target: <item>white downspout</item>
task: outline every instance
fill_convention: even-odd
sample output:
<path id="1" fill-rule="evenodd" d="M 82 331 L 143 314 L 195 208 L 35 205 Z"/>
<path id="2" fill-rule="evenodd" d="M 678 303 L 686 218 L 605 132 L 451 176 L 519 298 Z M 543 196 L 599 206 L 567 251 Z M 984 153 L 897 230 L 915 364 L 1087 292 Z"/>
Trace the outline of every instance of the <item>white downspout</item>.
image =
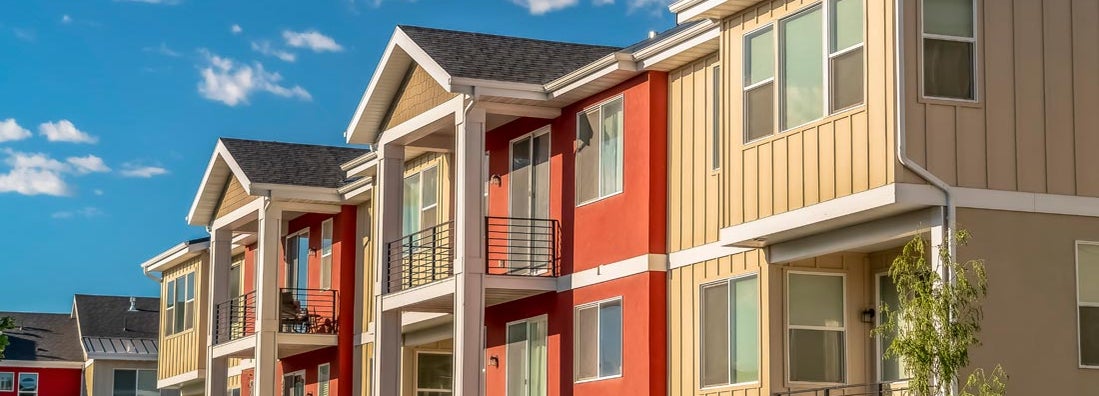
<path id="1" fill-rule="evenodd" d="M 941 243 L 946 245 L 948 259 L 952 262 L 956 261 L 957 248 L 953 235 L 956 229 L 956 208 L 952 193 L 951 186 L 908 157 L 906 152 L 905 109 L 904 38 L 904 0 L 894 0 L 894 50 L 895 74 L 894 78 L 895 86 L 895 107 L 896 157 L 902 166 L 912 171 L 944 193 L 945 201 L 945 209 L 943 215 L 943 222 L 944 228 Z M 948 268 L 944 265 L 940 272 L 944 282 L 952 282 Z M 958 394 L 958 381 L 954 377 L 951 381 L 950 394 Z"/>

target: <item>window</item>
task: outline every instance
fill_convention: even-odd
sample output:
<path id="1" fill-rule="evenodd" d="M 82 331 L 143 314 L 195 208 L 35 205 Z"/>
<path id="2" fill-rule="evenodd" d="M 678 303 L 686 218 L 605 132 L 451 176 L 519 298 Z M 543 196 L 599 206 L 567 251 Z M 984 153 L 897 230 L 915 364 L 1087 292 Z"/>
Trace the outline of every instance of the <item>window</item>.
<path id="1" fill-rule="evenodd" d="M 165 322 L 163 325 L 165 335 L 170 335 L 179 333 L 193 328 L 194 304 L 195 295 L 194 292 L 195 283 L 194 271 L 175 278 L 167 282 L 165 295 L 166 301 Z"/>
<path id="2" fill-rule="evenodd" d="M 132 370 L 114 369 L 113 396 L 159 396 L 159 391 L 157 388 L 157 376 L 155 370 Z"/>
<path id="3" fill-rule="evenodd" d="M 621 192 L 623 188 L 623 134 L 624 130 L 623 111 L 623 98 L 619 97 L 577 114 L 576 175 L 576 191 L 578 204 L 588 203 Z"/>
<path id="4" fill-rule="evenodd" d="M 711 134 L 711 170 L 715 171 L 720 169 L 721 153 L 720 149 L 721 145 L 721 66 L 715 66 L 712 70 L 712 98 L 711 115 L 712 119 Z"/>
<path id="5" fill-rule="evenodd" d="M 701 286 L 701 322 L 700 327 L 701 373 L 701 386 L 706 387 L 759 381 L 759 303 L 758 278 L 754 275 Z"/>
<path id="6" fill-rule="evenodd" d="M 285 261 L 286 287 L 294 289 L 308 289 L 310 245 L 309 236 L 309 229 L 307 228 L 286 237 L 284 250 L 286 255 Z"/>
<path id="7" fill-rule="evenodd" d="M 402 226 L 404 235 L 412 234 L 425 229 L 433 227 L 437 224 L 438 200 L 438 166 L 433 166 L 404 178 L 404 188 Z"/>
<path id="8" fill-rule="evenodd" d="M 845 379 L 845 363 L 844 276 L 835 274 L 811 273 L 800 273 L 790 272 L 787 279 L 788 348 L 789 380 L 793 382 L 832 383 L 843 383 Z"/>
<path id="9" fill-rule="evenodd" d="M 975 73 L 976 46 L 975 29 L 975 7 L 974 0 L 924 0 L 922 4 L 923 70 L 923 96 L 950 99 L 976 100 Z"/>
<path id="10" fill-rule="evenodd" d="M 1084 367 L 1099 368 L 1099 243 L 1093 242 L 1078 242 L 1076 247 L 1077 261 L 1077 280 L 1080 365 Z"/>
<path id="11" fill-rule="evenodd" d="M 452 394 L 453 363 L 451 354 L 440 352 L 418 352 L 416 358 L 416 396 L 444 396 Z"/>
<path id="12" fill-rule="evenodd" d="M 594 380 L 622 375 L 622 299 L 616 299 L 577 307 L 575 311 L 575 342 L 574 346 L 575 372 L 576 381 Z"/>
<path id="13" fill-rule="evenodd" d="M 229 390 L 229 396 L 241 396 L 241 389 L 239 388 L 233 388 Z"/>
<path id="14" fill-rule="evenodd" d="M 775 121 L 779 121 L 777 130 L 787 130 L 821 119 L 827 114 L 838 112 L 864 103 L 864 29 L 863 0 L 828 0 L 823 3 L 809 7 L 779 21 L 777 38 L 771 25 L 746 34 L 744 45 L 744 117 L 745 143 L 776 134 Z M 776 64 L 779 77 L 777 91 L 775 87 Z M 777 101 L 779 110 L 777 118 L 773 112 Z"/>
<path id="15" fill-rule="evenodd" d="M 232 260 L 229 273 L 229 297 L 234 298 L 242 295 L 244 282 L 243 279 L 244 254 L 240 254 L 231 258 Z"/>
<path id="16" fill-rule="evenodd" d="M 547 320 L 545 316 L 528 319 L 507 324 L 506 331 L 507 342 L 506 347 L 506 396 L 547 396 L 548 379 L 547 374 Z"/>
<path id="17" fill-rule="evenodd" d="M 320 280 L 320 287 L 323 289 L 331 289 L 332 263 L 333 227 L 333 219 L 327 219 L 322 222 L 321 227 L 321 257 Z"/>
<path id="18" fill-rule="evenodd" d="M 880 382 L 896 381 L 909 377 L 907 369 L 900 357 L 886 357 L 886 352 L 896 337 L 896 333 L 889 332 L 877 335 L 877 349 L 879 373 L 878 378 Z M 900 304 L 899 292 L 891 276 L 887 273 L 882 273 L 877 276 L 878 314 L 875 319 L 877 327 L 889 322 L 890 316 L 895 315 Z M 882 310 L 883 306 L 888 307 L 889 312 Z"/>
<path id="19" fill-rule="evenodd" d="M 326 363 L 318 366 L 318 396 L 330 396 L 330 364 Z"/>
<path id="20" fill-rule="evenodd" d="M 19 373 L 18 378 L 18 396 L 34 396 L 38 394 L 39 377 L 38 373 Z"/>
<path id="21" fill-rule="evenodd" d="M 14 385 L 15 381 L 15 377 L 13 372 L 0 372 L 0 392 L 12 392 L 15 390 Z"/>

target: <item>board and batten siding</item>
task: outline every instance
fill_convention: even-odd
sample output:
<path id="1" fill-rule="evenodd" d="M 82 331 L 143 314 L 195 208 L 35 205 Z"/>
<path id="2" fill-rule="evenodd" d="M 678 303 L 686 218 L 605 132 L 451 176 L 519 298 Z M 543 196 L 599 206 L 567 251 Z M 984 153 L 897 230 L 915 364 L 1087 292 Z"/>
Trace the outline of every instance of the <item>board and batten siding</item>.
<path id="1" fill-rule="evenodd" d="M 391 106 L 383 124 L 383 130 L 387 130 L 443 103 L 458 95 L 448 92 L 441 86 L 418 64 L 414 64 L 409 70 L 401 86 L 395 95 Z"/>
<path id="2" fill-rule="evenodd" d="M 743 136 L 743 44 L 744 34 L 819 3 L 811 0 L 774 0 L 764 2 L 723 20 L 721 44 L 721 60 L 724 84 L 724 155 L 722 167 L 726 197 L 722 199 L 721 228 L 736 225 L 882 186 L 895 181 L 895 170 L 892 103 L 892 7 L 889 1 L 867 1 L 864 5 L 865 32 L 864 51 L 865 88 L 863 105 L 826 116 L 824 119 L 745 144 Z M 776 77 L 782 79 L 777 69 Z"/>
<path id="3" fill-rule="evenodd" d="M 767 346 L 771 337 L 767 330 L 767 312 L 773 308 L 767 303 L 767 268 L 764 255 L 759 249 L 673 269 L 668 272 L 669 371 L 669 382 L 670 396 L 759 396 L 769 394 L 764 380 L 769 375 L 771 358 Z M 699 333 L 700 316 L 699 291 L 701 285 L 749 274 L 758 274 L 760 281 L 760 310 L 760 381 L 751 384 L 701 388 L 699 361 L 700 356 Z"/>
<path id="4" fill-rule="evenodd" d="M 1099 197 L 1099 110 L 1099 23 L 1099 3 L 1094 0 L 977 0 L 977 102 L 924 99 L 920 96 L 920 1 L 907 0 L 905 13 L 907 151 L 909 156 L 948 183 L 962 187 Z M 920 182 L 917 177 L 906 172 L 899 181 Z"/>
<path id="5" fill-rule="evenodd" d="M 167 323 L 167 282 L 177 279 L 190 273 L 194 273 L 195 285 L 194 319 L 192 328 L 176 334 L 168 335 L 161 329 L 158 357 L 159 363 L 156 368 L 158 373 L 158 379 L 162 380 L 205 368 L 206 350 L 206 334 L 207 322 L 205 294 L 205 263 L 208 259 L 208 254 L 201 254 L 162 273 L 160 308 L 160 324 Z"/>
<path id="6" fill-rule="evenodd" d="M 252 196 L 248 195 L 239 180 L 234 176 L 230 176 L 228 183 L 216 207 L 217 208 L 215 218 L 219 218 L 245 205 L 252 200 Z"/>
<path id="7" fill-rule="evenodd" d="M 451 220 L 451 203 L 453 198 L 451 185 L 452 181 L 451 157 L 448 154 L 428 152 L 406 161 L 404 175 L 407 177 L 432 167 L 434 166 L 438 167 L 438 197 L 437 223 L 440 224 Z"/>
<path id="8" fill-rule="evenodd" d="M 720 186 L 720 169 L 712 169 L 711 156 L 715 143 L 713 138 L 715 99 L 720 99 L 714 89 L 720 88 L 715 82 L 715 71 L 719 65 L 717 53 L 669 73 L 669 128 L 668 245 L 669 253 L 717 241 L 720 203 L 723 197 Z"/>

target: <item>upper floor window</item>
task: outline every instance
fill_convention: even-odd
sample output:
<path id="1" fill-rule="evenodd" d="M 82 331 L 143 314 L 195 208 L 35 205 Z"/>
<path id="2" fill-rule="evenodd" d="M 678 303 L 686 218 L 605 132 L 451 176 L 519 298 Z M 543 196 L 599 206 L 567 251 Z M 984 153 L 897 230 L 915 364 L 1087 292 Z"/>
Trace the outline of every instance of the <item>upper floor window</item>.
<path id="1" fill-rule="evenodd" d="M 0 392 L 14 392 L 14 383 L 15 381 L 14 372 L 0 372 Z"/>
<path id="2" fill-rule="evenodd" d="M 166 335 L 170 335 L 182 332 L 193 327 L 195 288 L 195 281 L 194 272 L 190 272 L 166 282 L 166 288 L 165 299 L 166 303 L 165 320 L 162 326 Z"/>
<path id="3" fill-rule="evenodd" d="M 229 297 L 234 298 L 244 294 L 243 290 L 244 282 L 243 276 L 244 258 L 244 254 L 239 254 L 232 257 L 232 261 L 229 273 Z"/>
<path id="4" fill-rule="evenodd" d="M 405 236 L 437 225 L 438 201 L 438 166 L 432 166 L 419 172 L 406 176 L 404 180 L 402 228 Z"/>
<path id="5" fill-rule="evenodd" d="M 18 396 L 36 396 L 39 392 L 39 373 L 19 373 L 18 378 Z"/>
<path id="6" fill-rule="evenodd" d="M 701 286 L 700 334 L 701 368 L 701 386 L 706 387 L 759 381 L 759 308 L 758 277 L 752 275 Z"/>
<path id="7" fill-rule="evenodd" d="M 720 169 L 721 161 L 721 153 L 720 149 L 721 143 L 721 66 L 714 66 L 712 69 L 712 104 L 711 108 L 712 114 L 710 159 L 711 161 L 710 169 L 715 171 Z"/>
<path id="8" fill-rule="evenodd" d="M 576 195 L 578 204 L 582 204 L 603 198 L 621 192 L 623 187 L 623 144 L 624 110 L 622 97 L 617 97 L 577 114 L 576 179 Z"/>
<path id="9" fill-rule="evenodd" d="M 923 72 L 923 96 L 949 99 L 976 100 L 975 76 L 976 71 L 975 5 L 974 0 L 924 0 L 922 4 Z"/>
<path id="10" fill-rule="evenodd" d="M 1077 261 L 1077 279 L 1080 362 L 1081 367 L 1099 368 L 1099 243 L 1091 242 L 1078 242 L 1076 247 Z"/>
<path id="11" fill-rule="evenodd" d="M 160 393 L 157 387 L 157 375 L 156 370 L 138 370 L 114 369 L 113 396 L 158 396 Z"/>
<path id="12" fill-rule="evenodd" d="M 623 346 L 622 331 L 622 302 L 620 298 L 606 301 L 579 306 L 575 310 L 574 368 L 576 381 L 594 380 L 622 375 L 622 350 Z"/>
<path id="13" fill-rule="evenodd" d="M 318 396 L 330 396 L 330 363 L 325 363 L 318 366 L 317 372 L 318 380 L 317 378 L 318 386 Z"/>
<path id="14" fill-rule="evenodd" d="M 321 227 L 321 251 L 320 286 L 323 289 L 331 289 L 332 263 L 333 229 L 333 219 L 327 219 L 322 222 Z"/>
<path id="15" fill-rule="evenodd" d="M 864 103 L 864 29 L 862 0 L 829 0 L 777 21 L 777 38 L 771 26 L 747 33 L 744 44 L 744 117 L 745 141 L 750 142 L 776 133 L 775 123 L 777 119 L 779 131 L 791 129 L 820 119 L 827 115 Z M 777 101 L 779 110 L 777 116 L 773 113 Z M 776 70 L 778 77 L 777 93 L 775 87 Z"/>
<path id="16" fill-rule="evenodd" d="M 790 272 L 787 279 L 787 313 L 789 381 L 794 382 L 823 383 L 845 383 L 846 366 L 845 345 L 845 319 L 844 276 L 840 274 Z"/>

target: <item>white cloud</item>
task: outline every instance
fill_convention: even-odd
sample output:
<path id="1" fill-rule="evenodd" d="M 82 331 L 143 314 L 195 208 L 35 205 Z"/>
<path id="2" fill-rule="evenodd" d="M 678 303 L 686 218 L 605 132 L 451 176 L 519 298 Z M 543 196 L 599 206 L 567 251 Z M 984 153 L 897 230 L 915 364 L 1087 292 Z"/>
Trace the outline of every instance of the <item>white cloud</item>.
<path id="1" fill-rule="evenodd" d="M 280 74 L 267 72 L 261 63 L 257 62 L 252 66 L 238 63 L 231 59 L 218 56 L 204 51 L 209 64 L 199 70 L 202 78 L 198 85 L 198 91 L 203 97 L 232 106 L 242 103 L 248 104 L 249 95 L 258 91 L 271 93 L 283 97 L 290 97 L 308 101 L 312 99 L 310 93 L 300 86 L 286 87 L 278 83 L 283 79 Z"/>
<path id="2" fill-rule="evenodd" d="M 72 19 L 68 14 L 64 14 L 61 19 L 61 23 L 66 24 L 68 24 L 72 22 Z"/>
<path id="3" fill-rule="evenodd" d="M 292 53 L 272 47 L 270 41 L 261 41 L 257 42 L 253 41 L 251 45 L 252 50 L 268 56 L 273 56 L 281 60 L 288 62 L 294 62 L 296 59 L 296 55 Z"/>
<path id="4" fill-rule="evenodd" d="M 68 165 L 40 153 L 27 153 L 19 152 L 9 149 L 1 151 L 9 156 L 5 161 L 10 167 L 7 173 L 0 173 L 0 193 L 13 192 L 24 195 L 44 195 L 61 196 L 68 195 L 70 189 L 61 174 L 70 169 Z"/>
<path id="5" fill-rule="evenodd" d="M 243 31 L 242 27 L 238 24 L 234 24 L 232 25 L 231 25 L 230 29 L 233 34 L 239 34 L 243 32 Z"/>
<path id="6" fill-rule="evenodd" d="M 101 158 L 94 155 L 89 155 L 82 157 L 70 157 L 65 160 L 74 167 L 74 171 L 79 174 L 98 173 L 108 172 L 111 170 L 104 162 Z"/>
<path id="7" fill-rule="evenodd" d="M 592 0 L 592 4 L 596 6 L 611 5 L 615 3 L 615 0 Z"/>
<path id="8" fill-rule="evenodd" d="M 94 189 L 93 192 L 93 194 L 97 196 L 101 196 L 104 195 L 104 191 L 101 189 Z"/>
<path id="9" fill-rule="evenodd" d="M 91 206 L 71 211 L 61 211 L 53 213 L 51 217 L 55 219 L 71 219 L 76 217 L 89 218 L 96 217 L 104 215 L 104 212 L 98 208 Z"/>
<path id="10" fill-rule="evenodd" d="M 160 46 L 152 47 L 146 47 L 142 50 L 146 52 L 156 53 L 167 56 L 172 57 L 178 57 L 182 56 L 182 54 L 172 49 L 166 45 L 167 44 L 163 42 L 158 45 Z"/>
<path id="11" fill-rule="evenodd" d="M 555 11 L 573 6 L 577 4 L 579 0 L 510 0 L 514 3 L 528 9 L 531 14 L 536 15 L 542 15 L 549 12 Z"/>
<path id="12" fill-rule="evenodd" d="M 123 177 L 138 178 L 150 178 L 155 176 L 167 174 L 168 170 L 163 167 L 143 165 L 135 163 L 124 163 L 120 172 Z"/>
<path id="13" fill-rule="evenodd" d="M 76 128 L 74 124 L 67 120 L 63 119 L 56 122 L 47 122 L 39 125 L 39 131 L 40 135 L 46 136 L 48 141 L 55 142 L 90 143 L 96 143 L 99 139 Z"/>
<path id="14" fill-rule="evenodd" d="M 22 127 L 13 118 L 9 118 L 0 122 L 0 142 L 15 141 L 25 139 L 31 136 L 31 131 L 28 130 Z"/>
<path id="15" fill-rule="evenodd" d="M 315 52 L 338 52 L 343 50 L 343 47 L 337 43 L 334 39 L 323 34 L 315 30 L 311 30 L 300 32 L 296 32 L 288 30 L 283 31 L 283 37 L 287 45 L 297 48 L 307 48 Z"/>

